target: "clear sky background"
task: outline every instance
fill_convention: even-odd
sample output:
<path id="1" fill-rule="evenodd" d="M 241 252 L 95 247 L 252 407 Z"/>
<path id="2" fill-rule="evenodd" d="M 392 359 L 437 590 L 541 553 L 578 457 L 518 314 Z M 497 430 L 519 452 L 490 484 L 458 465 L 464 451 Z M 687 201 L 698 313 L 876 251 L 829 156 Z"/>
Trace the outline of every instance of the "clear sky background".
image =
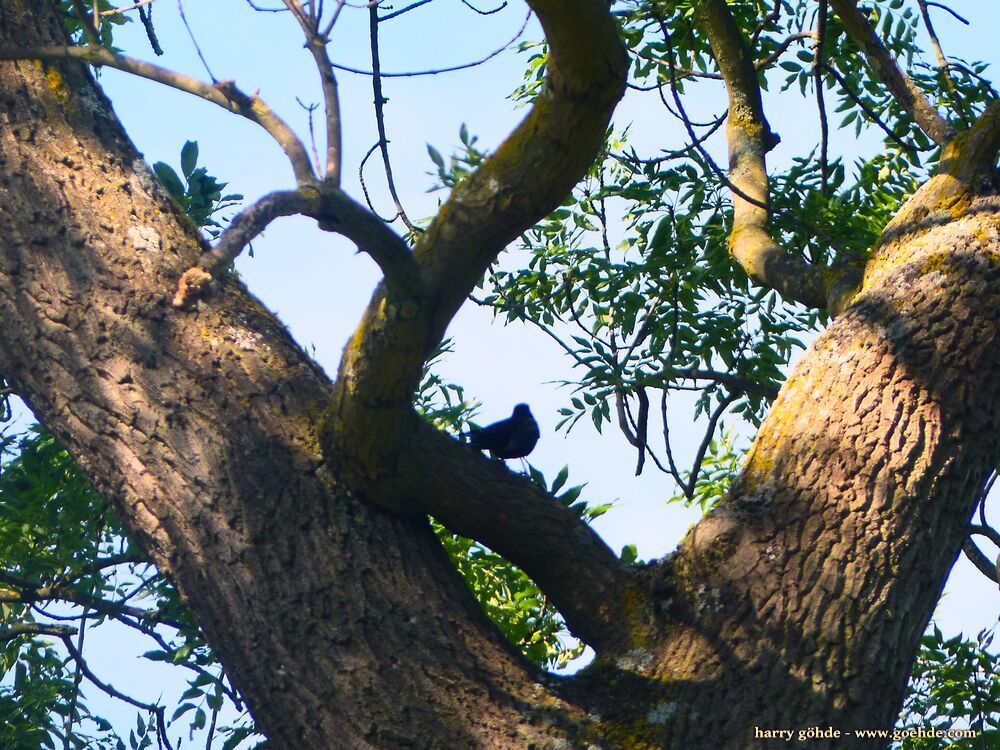
<path id="1" fill-rule="evenodd" d="M 526 326 L 493 324 L 489 313 L 468 304 L 448 330 L 457 350 L 441 366 L 443 376 L 465 387 L 470 398 L 482 401 L 481 423 L 508 416 L 514 403 L 528 401 L 544 433 L 531 461 L 550 477 L 568 463 L 572 483 L 588 482 L 585 497 L 595 501 L 617 499 L 617 506 L 595 524 L 612 549 L 634 542 L 642 559 L 654 558 L 672 550 L 699 513 L 663 502 L 674 492 L 669 480 L 651 468 L 634 478 L 635 452 L 614 429 L 600 436 L 586 419 L 569 435 L 554 432 L 559 410 L 570 398 L 555 382 L 572 378 L 569 361 L 545 336 Z M 237 266 L 250 288 L 288 325 L 295 336 L 331 374 L 377 280 L 375 264 L 342 239 L 318 231 L 311 220 L 283 218 L 254 243 L 254 258 L 241 257 Z M 487 146 L 496 145 L 524 113 L 507 98 L 521 79 L 526 57 L 509 50 L 481 66 L 445 75 L 385 79 L 386 116 L 395 176 L 406 211 L 414 218 L 430 216 L 444 194 L 431 191 L 433 166 L 425 148 L 429 142 L 446 155 L 452 151 L 463 123 Z M 177 167 L 181 145 L 190 138 L 200 143 L 201 164 L 250 199 L 294 184 L 289 166 L 277 146 L 256 126 L 192 97 L 109 69 L 99 77 L 132 139 L 150 162 L 163 160 Z M 234 79 L 246 91 L 255 91 L 302 134 L 308 133 L 306 113 L 295 101 L 320 102 L 318 79 L 295 22 L 287 13 L 254 13 L 244 0 L 186 0 L 184 11 L 216 79 Z M 382 70 L 389 72 L 434 68 L 477 60 L 506 43 L 522 25 L 527 7 L 519 1 L 492 16 L 477 16 L 456 0 L 439 0 L 382 26 Z M 937 617 L 946 633 L 973 633 L 996 622 L 1000 593 L 961 557 Z M 357 173 L 360 160 L 376 140 L 370 77 L 339 73 L 344 123 L 345 188 L 360 200 Z M 946 52 L 997 63 L 995 34 L 1000 27 L 1000 3 L 995 0 L 954 0 L 950 5 L 976 23 L 967 28 L 940 12 L 934 18 Z M 681 127 L 648 99 L 628 96 L 615 118 L 619 127 L 635 120 L 634 141 L 648 150 L 677 148 L 686 138 Z M 121 637 L 88 637 L 88 651 L 98 672 L 147 699 L 156 697 L 158 677 L 150 679 L 146 664 L 120 660 L 127 650 Z M 783 141 L 771 158 L 776 164 L 809 150 L 819 136 L 816 117 L 771 93 L 765 103 L 770 122 Z M 179 20 L 175 0 L 157 0 L 153 17 L 166 55 L 155 62 L 203 78 L 208 76 Z M 330 51 L 334 62 L 369 69 L 368 10 L 347 6 L 334 33 Z M 116 32 L 116 44 L 135 57 L 154 58 L 138 22 Z M 385 215 L 392 215 L 378 156 L 370 159 L 365 174 L 377 208 Z M 724 93 L 719 86 L 702 86 L 690 103 L 693 115 L 724 109 Z M 856 140 L 852 132 L 835 136 L 834 152 L 861 153 L 877 147 L 877 138 Z M 689 464 L 702 431 L 688 428 L 690 448 L 679 451 L 682 464 Z M 724 163 L 724 144 L 717 138 L 709 144 L 719 161 Z M 523 39 L 539 40 L 541 30 L 531 21 Z M 684 427 L 679 417 L 672 429 L 683 441 Z M 684 416 L 685 406 L 679 403 L 673 412 Z"/>

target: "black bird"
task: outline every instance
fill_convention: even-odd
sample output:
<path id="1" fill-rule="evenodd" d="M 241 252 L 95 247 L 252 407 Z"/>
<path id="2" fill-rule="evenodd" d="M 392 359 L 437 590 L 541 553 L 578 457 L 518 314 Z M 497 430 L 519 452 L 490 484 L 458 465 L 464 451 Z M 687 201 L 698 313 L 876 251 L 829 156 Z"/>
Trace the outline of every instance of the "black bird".
<path id="1" fill-rule="evenodd" d="M 527 404 L 519 404 L 514 407 L 512 416 L 507 419 L 497 422 L 480 429 L 474 429 L 468 433 L 470 446 L 481 450 L 489 450 L 497 457 L 502 459 L 523 458 L 532 452 L 540 436 L 539 428 Z"/>

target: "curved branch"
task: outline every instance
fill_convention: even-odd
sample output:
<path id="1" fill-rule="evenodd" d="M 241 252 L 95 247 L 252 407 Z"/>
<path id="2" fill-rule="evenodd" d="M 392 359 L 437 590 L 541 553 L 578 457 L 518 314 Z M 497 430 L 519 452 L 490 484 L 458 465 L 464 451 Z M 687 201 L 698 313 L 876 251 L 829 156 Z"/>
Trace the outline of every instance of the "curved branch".
<path id="1" fill-rule="evenodd" d="M 990 526 L 986 525 L 972 524 L 970 527 L 970 534 L 982 536 L 990 540 L 995 546 L 1000 547 L 1000 532 Z"/>
<path id="2" fill-rule="evenodd" d="M 247 95 L 238 88 L 233 81 L 221 81 L 215 84 L 209 84 L 189 76 L 143 61 L 121 55 L 105 48 L 92 46 L 48 46 L 5 48 L 0 50 L 0 60 L 77 60 L 94 65 L 105 65 L 194 95 L 258 124 L 278 143 L 290 161 L 298 185 L 315 183 L 317 179 L 304 145 L 291 128 L 256 95 Z"/>
<path id="3" fill-rule="evenodd" d="M 333 185 L 324 183 L 295 190 L 271 192 L 235 216 L 229 226 L 220 236 L 216 248 L 202 256 L 198 266 L 188 270 L 181 278 L 173 304 L 179 308 L 188 308 L 204 294 L 212 277 L 218 277 L 240 253 L 244 247 L 263 231 L 275 218 L 300 214 L 315 218 L 322 229 L 340 234 L 357 244 L 359 249 L 372 257 L 382 270 L 388 287 L 408 296 L 420 294 L 419 271 L 407 244 L 381 220 Z"/>
<path id="4" fill-rule="evenodd" d="M 332 68 L 358 75 L 373 76 L 377 75 L 383 78 L 430 76 L 459 71 L 479 66 L 498 56 L 507 50 L 522 36 L 532 15 L 529 11 L 517 32 L 503 45 L 486 55 L 473 61 L 444 67 L 414 71 L 390 72 L 363 69 L 335 63 L 330 63 Z M 379 17 L 377 23 L 387 20 L 396 14 L 385 17 Z"/>
<path id="5" fill-rule="evenodd" d="M 849 35 L 861 48 L 874 75 L 883 83 L 900 106 L 911 115 L 919 127 L 938 145 L 945 146 L 955 135 L 954 128 L 940 113 L 926 96 L 900 67 L 895 59 L 882 42 L 855 0 L 829 0 Z"/>
<path id="6" fill-rule="evenodd" d="M 119 691 L 110 684 L 97 677 L 90 669 L 83 656 L 73 643 L 70 636 L 64 634 L 59 636 L 71 657 L 89 681 L 109 696 L 125 702 L 137 708 L 154 713 L 162 713 L 162 709 L 154 704 L 145 703 Z"/>
<path id="7" fill-rule="evenodd" d="M 835 290 L 853 288 L 856 274 L 852 269 L 820 269 L 780 247 L 771 236 L 769 228 L 768 184 L 765 156 L 779 141 L 765 118 L 757 75 L 749 45 L 724 0 L 704 0 L 697 7 L 697 15 L 708 36 L 714 56 L 726 85 L 729 99 L 729 117 L 727 123 L 727 140 L 729 148 L 729 177 L 733 190 L 734 217 L 728 246 L 732 255 L 754 281 L 777 291 L 784 297 L 814 308 L 839 307 L 840 301 L 832 298 Z"/>
<path id="8" fill-rule="evenodd" d="M 328 451 L 337 443 L 346 455 L 362 458 L 362 474 L 374 477 L 385 472 L 402 440 L 413 391 L 425 360 L 440 340 L 451 319 L 497 255 L 520 234 L 559 205 L 600 152 L 613 109 L 623 93 L 628 62 L 615 25 L 603 0 L 534 0 L 530 4 L 545 29 L 551 50 L 545 87 L 526 118 L 484 163 L 455 189 L 413 251 L 427 295 L 414 316 L 406 314 L 406 301 L 392 298 L 392 290 L 378 290 L 341 361 L 339 382 L 324 427 Z"/>

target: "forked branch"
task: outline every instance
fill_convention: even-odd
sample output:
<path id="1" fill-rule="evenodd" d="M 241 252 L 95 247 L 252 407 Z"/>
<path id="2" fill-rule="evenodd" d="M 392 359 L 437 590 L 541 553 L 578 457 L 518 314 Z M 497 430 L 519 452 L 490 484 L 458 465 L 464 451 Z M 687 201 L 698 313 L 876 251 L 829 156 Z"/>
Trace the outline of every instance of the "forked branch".
<path id="1" fill-rule="evenodd" d="M 424 287 L 415 315 L 407 315 L 398 294 L 387 286 L 380 287 L 344 353 L 335 390 L 321 428 L 321 445 L 337 472 L 392 509 L 431 514 L 454 530 L 479 539 L 528 572 L 557 603 L 570 626 L 588 641 L 608 647 L 619 633 L 629 573 L 600 539 L 572 514 L 540 490 L 427 425 L 412 412 L 411 396 L 427 357 L 434 351 L 449 322 L 497 255 L 523 231 L 557 207 L 584 174 L 601 149 L 613 109 L 623 92 L 628 62 L 605 0 L 531 0 L 530 5 L 543 25 L 550 50 L 545 88 L 522 123 L 480 167 L 455 189 L 415 248 L 414 257 Z"/>
<path id="2" fill-rule="evenodd" d="M 326 156 L 325 179 L 336 186 L 340 186 L 342 167 L 342 132 L 338 85 L 327 49 L 328 35 L 333 25 L 322 33 L 318 30 L 321 19 L 314 13 L 311 4 L 307 13 L 297 0 L 283 0 L 284 4 L 296 19 L 305 35 L 305 45 L 313 59 L 320 77 L 325 107 L 326 141 Z M 335 22 L 343 3 L 338 3 L 332 22 Z"/>

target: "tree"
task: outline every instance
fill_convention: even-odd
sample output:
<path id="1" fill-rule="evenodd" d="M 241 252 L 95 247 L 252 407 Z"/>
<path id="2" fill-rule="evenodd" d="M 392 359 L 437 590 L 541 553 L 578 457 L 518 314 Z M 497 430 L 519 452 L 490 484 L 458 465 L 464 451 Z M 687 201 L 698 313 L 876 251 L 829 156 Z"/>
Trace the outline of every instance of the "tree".
<path id="1" fill-rule="evenodd" d="M 412 246 L 342 190 L 337 83 L 325 47 L 335 10 L 289 0 L 321 75 L 326 112 L 326 164 L 315 167 L 302 140 L 261 100 L 226 80 L 206 84 L 123 56 L 106 47 L 83 2 L 71 3 L 85 43 L 67 47 L 56 4 L 0 3 L 2 81 L 0 337 L 4 377 L 72 455 L 157 567 L 173 581 L 274 747 L 746 747 L 757 729 L 819 726 L 849 730 L 891 727 L 924 629 L 996 458 L 995 332 L 1000 309 L 996 280 L 1000 105 L 977 67 L 947 62 L 924 77 L 907 75 L 893 58 L 909 37 L 891 22 L 895 0 L 864 11 L 851 0 L 792 4 L 723 3 L 622 4 L 623 28 L 601 0 L 534 0 L 547 41 L 524 91 L 534 106 L 508 140 L 488 157 L 473 148 L 440 169 L 452 192 L 428 227 L 412 226 Z M 620 288 L 600 299 L 612 276 L 598 265 L 575 286 L 573 274 L 495 272 L 486 303 L 544 326 L 584 311 L 599 322 L 575 350 L 592 391 L 567 417 L 589 410 L 598 426 L 615 413 L 642 461 L 650 455 L 647 388 L 674 389 L 687 378 L 709 382 L 705 403 L 763 413 L 789 353 L 746 355 L 747 339 L 716 332 L 706 356 L 693 325 L 715 299 L 757 318 L 769 344 L 818 321 L 830 322 L 777 395 L 735 482 L 672 556 L 641 567 L 623 562 L 569 509 L 533 482 L 487 460 L 419 418 L 412 397 L 453 316 L 505 247 L 526 231 L 529 246 L 566 252 L 552 263 L 583 267 L 566 220 L 602 216 L 606 193 L 590 192 L 559 208 L 582 178 L 604 182 L 608 169 L 591 165 L 604 152 L 633 176 L 613 188 L 656 209 L 635 222 L 645 279 L 670 281 L 662 296 Z M 82 62 L 117 67 L 192 93 L 261 125 L 289 157 L 297 187 L 270 193 L 235 217 L 211 248 L 134 151 Z M 230 262 L 272 219 L 300 213 L 359 244 L 384 274 L 331 382 L 270 314 L 227 270 Z M 783 176 L 785 190 L 770 203 L 765 155 L 777 142 L 763 111 L 760 86 L 793 37 L 816 42 L 792 82 L 814 82 L 824 120 L 826 86 L 901 145 L 893 158 L 852 191 L 826 149 Z M 577 677 L 556 681 L 517 655 L 468 593 L 426 518 L 486 545 L 527 572 L 598 658 Z M 625 45 L 690 127 L 689 161 L 674 169 L 608 148 L 608 126 L 630 70 Z M 700 73 L 721 78 L 728 92 L 729 174 L 720 175 L 684 110 L 679 91 Z M 683 477 L 668 451 L 662 462 L 688 497 L 696 496 L 699 468 Z M 878 738 L 816 739 L 816 747 L 877 747 Z M 668 190 L 688 192 L 686 208 L 654 202 Z M 601 327 L 635 343 L 602 345 Z M 695 271 L 704 277 L 701 294 L 687 301 Z"/>

